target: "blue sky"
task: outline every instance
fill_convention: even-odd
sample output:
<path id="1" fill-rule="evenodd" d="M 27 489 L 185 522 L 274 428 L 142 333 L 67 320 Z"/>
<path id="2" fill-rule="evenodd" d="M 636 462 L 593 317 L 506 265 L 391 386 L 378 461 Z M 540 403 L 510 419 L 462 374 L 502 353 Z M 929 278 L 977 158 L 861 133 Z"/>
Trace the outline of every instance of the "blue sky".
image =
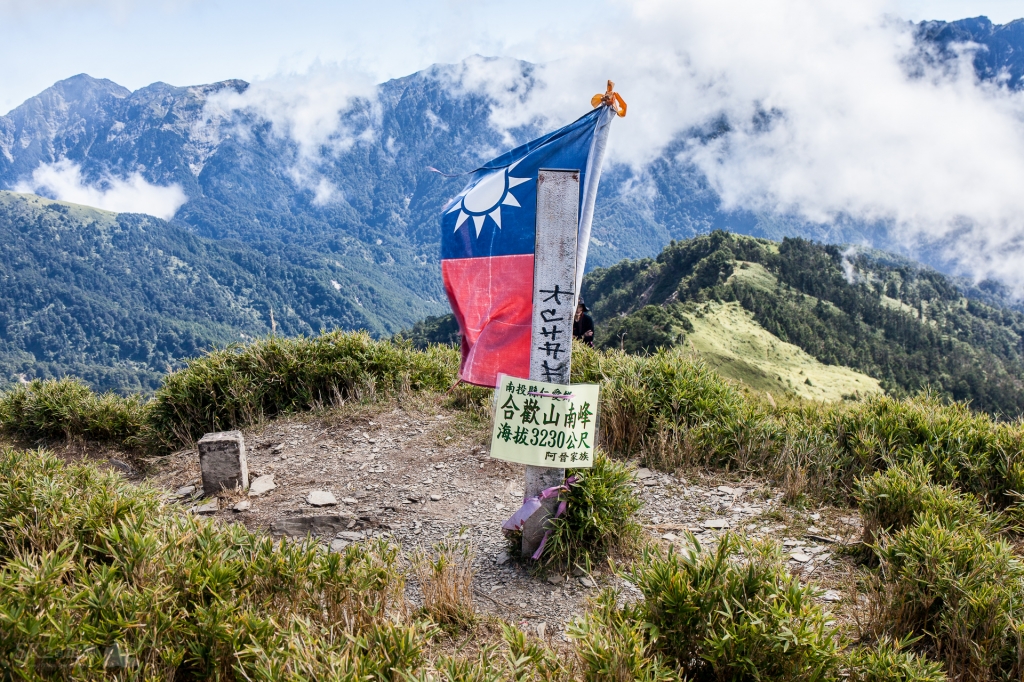
<path id="1" fill-rule="evenodd" d="M 205 0 L 0 0 L 0 56 L 5 74 L 0 84 L 0 111 L 4 113 L 56 81 L 78 73 L 109 78 L 132 89 L 160 80 L 181 86 L 233 78 L 251 79 L 304 71 L 317 60 L 368 73 L 378 80 L 405 75 L 437 61 L 454 62 L 475 53 L 535 60 L 560 56 L 560 46 L 576 44 L 598 25 L 614 25 L 614 17 L 628 3 L 605 0 L 516 0 L 378 0 L 353 2 L 349 0 Z M 953 19 L 984 14 L 1000 23 L 1024 16 L 1024 0 L 892 0 L 891 12 L 909 19 Z"/>

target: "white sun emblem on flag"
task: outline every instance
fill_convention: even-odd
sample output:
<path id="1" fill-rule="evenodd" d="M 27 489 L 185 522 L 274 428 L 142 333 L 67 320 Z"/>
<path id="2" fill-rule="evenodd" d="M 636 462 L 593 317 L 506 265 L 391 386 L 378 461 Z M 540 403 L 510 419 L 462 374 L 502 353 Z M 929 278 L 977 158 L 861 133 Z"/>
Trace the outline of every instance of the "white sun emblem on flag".
<path id="1" fill-rule="evenodd" d="M 455 232 L 471 217 L 473 221 L 478 238 L 488 216 L 501 228 L 501 205 L 517 207 L 521 206 L 510 190 L 520 184 L 527 182 L 532 178 L 523 178 L 511 177 L 510 173 L 523 159 L 506 168 L 496 171 L 485 177 L 457 200 L 448 213 L 460 211 L 455 226 Z"/>

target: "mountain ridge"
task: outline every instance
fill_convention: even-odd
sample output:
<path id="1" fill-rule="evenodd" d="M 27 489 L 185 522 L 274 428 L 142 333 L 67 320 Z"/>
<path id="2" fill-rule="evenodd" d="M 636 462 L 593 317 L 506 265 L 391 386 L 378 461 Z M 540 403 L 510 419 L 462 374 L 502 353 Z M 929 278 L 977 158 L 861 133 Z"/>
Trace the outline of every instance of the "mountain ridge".
<path id="1" fill-rule="evenodd" d="M 277 308 L 295 310 L 296 319 L 279 321 L 287 333 L 364 328 L 377 336 L 387 336 L 446 309 L 438 258 L 440 208 L 461 188 L 462 180 L 430 172 L 428 165 L 452 171 L 470 170 L 508 146 L 541 132 L 530 125 L 502 132 L 489 125 L 492 99 L 462 82 L 464 72 L 494 59 L 477 56 L 459 64 L 434 66 L 375 86 L 371 95 L 352 95 L 319 133 L 299 132 L 255 106 L 267 86 L 236 80 L 181 87 L 159 82 L 131 91 L 111 81 L 81 74 L 57 83 L 0 118 L 0 187 L 55 194 L 33 178 L 39 168 L 76 171 L 74 180 L 97 192 L 113 192 L 130 177 L 161 187 L 180 186 L 186 201 L 169 220 L 147 222 L 181 248 L 190 239 L 236 264 L 238 280 L 282 276 L 283 282 L 252 285 Z M 624 259 L 655 257 L 667 243 L 720 229 L 774 239 L 797 236 L 821 242 L 888 244 L 885 227 L 840 219 L 829 225 L 810 224 L 794 217 L 724 209 L 722 200 L 699 169 L 676 158 L 689 142 L 712 139 L 725 123 L 713 120 L 674 141 L 639 177 L 627 166 L 609 165 L 602 179 L 587 268 L 610 267 Z M 956 41 L 1015 43 L 1017 31 L 976 20 L 949 23 L 929 22 L 918 25 L 919 39 L 933 42 L 938 59 Z M 979 76 L 996 80 L 1015 69 L 1017 52 L 989 50 Z M 68 257 L 17 238 L 8 245 L 7 268 L 23 259 Z M 231 335 L 267 333 L 269 302 L 252 322 L 234 329 Z M 518 73 L 525 88 L 534 82 L 534 65 L 507 59 L 502 69 Z M 1002 305 L 1007 292 L 992 282 L 981 282 L 974 295 Z M 0 227 L 12 236 L 24 235 L 32 220 L 21 214 Z M 21 317 L 0 317 L 0 328 L 17 330 Z M 0 337 L 15 353 L 27 352 L 12 335 Z M 66 285 L 59 279 L 38 281 L 40 290 Z M 199 335 L 207 343 L 228 338 L 208 330 Z M 127 384 L 100 382 L 101 388 L 135 385 L 126 377 Z M 131 278 L 110 286 L 140 285 Z M 86 329 L 90 320 L 80 319 L 73 324 Z"/>

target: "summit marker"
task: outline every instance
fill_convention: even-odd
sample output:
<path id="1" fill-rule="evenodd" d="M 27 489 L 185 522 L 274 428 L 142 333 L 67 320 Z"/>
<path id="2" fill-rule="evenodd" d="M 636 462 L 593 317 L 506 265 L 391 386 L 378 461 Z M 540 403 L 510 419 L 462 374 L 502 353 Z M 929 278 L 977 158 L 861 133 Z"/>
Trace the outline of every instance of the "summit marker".
<path id="1" fill-rule="evenodd" d="M 597 191 L 612 119 L 626 114 L 626 105 L 609 80 L 607 91 L 592 98 L 593 110 L 571 124 L 507 152 L 469 174 L 470 182 L 442 211 L 442 273 L 446 291 L 460 329 L 462 354 L 459 377 L 468 383 L 494 387 L 501 375 L 551 384 L 567 385 L 570 379 L 573 317 L 584 273 Z M 535 498 L 541 503 L 517 528 L 523 529 L 523 553 L 528 556 L 540 555 L 548 521 L 558 506 L 557 495 L 550 491 L 565 489 L 565 469 L 560 461 L 542 466 L 527 465 L 525 475 L 526 503 Z"/>

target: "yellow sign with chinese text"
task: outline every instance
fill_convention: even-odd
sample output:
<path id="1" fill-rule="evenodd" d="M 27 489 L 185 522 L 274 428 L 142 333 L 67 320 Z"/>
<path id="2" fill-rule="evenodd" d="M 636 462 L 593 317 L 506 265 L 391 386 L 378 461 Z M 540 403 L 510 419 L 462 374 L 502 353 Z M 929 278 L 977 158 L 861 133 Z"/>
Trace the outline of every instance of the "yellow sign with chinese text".
<path id="1" fill-rule="evenodd" d="M 568 468 L 584 468 L 592 466 L 596 442 L 599 384 L 554 384 L 517 378 L 501 374 L 495 389 L 495 410 L 490 457 L 534 466 Z"/>

